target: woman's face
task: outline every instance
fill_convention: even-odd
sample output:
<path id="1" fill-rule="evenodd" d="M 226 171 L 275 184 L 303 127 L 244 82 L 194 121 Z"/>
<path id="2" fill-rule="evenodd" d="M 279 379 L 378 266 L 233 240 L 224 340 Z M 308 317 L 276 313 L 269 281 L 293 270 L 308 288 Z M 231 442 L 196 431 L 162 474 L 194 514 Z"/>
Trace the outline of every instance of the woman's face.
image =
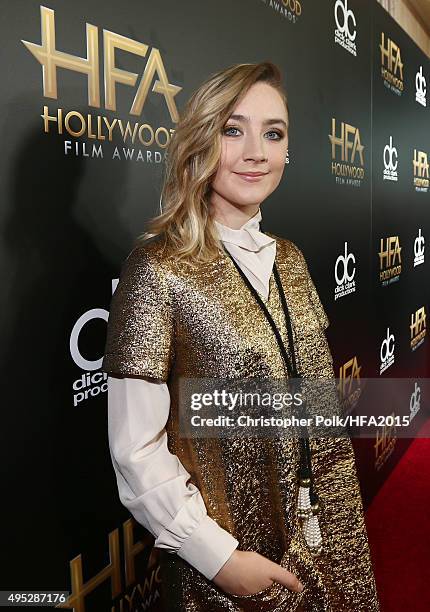
<path id="1" fill-rule="evenodd" d="M 211 201 L 216 205 L 221 200 L 223 204 L 229 203 L 236 206 L 260 205 L 278 186 L 284 170 L 288 144 L 287 125 L 288 121 L 287 112 L 282 98 L 274 88 L 266 83 L 258 82 L 253 85 L 236 107 L 224 127 L 222 138 L 222 149 L 220 165 L 212 185 Z M 264 173 L 255 178 L 245 173 Z"/>

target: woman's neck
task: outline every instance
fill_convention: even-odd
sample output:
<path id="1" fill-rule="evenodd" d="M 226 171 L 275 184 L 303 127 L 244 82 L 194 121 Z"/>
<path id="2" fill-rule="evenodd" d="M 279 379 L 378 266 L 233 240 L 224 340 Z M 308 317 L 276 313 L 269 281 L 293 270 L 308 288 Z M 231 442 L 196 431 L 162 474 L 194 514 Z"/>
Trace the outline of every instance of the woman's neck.
<path id="1" fill-rule="evenodd" d="M 224 203 L 222 204 L 211 204 L 212 217 L 218 222 L 232 229 L 239 229 L 251 218 L 257 214 L 260 208 L 260 204 L 251 205 L 235 206 L 231 204 Z"/>

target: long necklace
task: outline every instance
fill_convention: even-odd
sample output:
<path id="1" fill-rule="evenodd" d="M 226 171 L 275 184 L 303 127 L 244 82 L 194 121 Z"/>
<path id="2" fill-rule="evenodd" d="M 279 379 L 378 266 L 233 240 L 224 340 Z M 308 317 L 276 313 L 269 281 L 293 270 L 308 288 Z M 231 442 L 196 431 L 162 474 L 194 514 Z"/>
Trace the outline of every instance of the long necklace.
<path id="1" fill-rule="evenodd" d="M 302 520 L 302 532 L 312 554 L 318 556 L 322 550 L 322 538 L 317 515 L 320 509 L 318 497 L 315 491 L 312 470 L 310 445 L 308 436 L 299 437 L 300 448 L 299 487 L 297 502 L 298 517 Z M 276 338 L 289 378 L 302 378 L 297 369 L 294 347 L 291 321 L 287 302 L 275 260 L 273 268 L 274 276 L 280 298 L 285 319 L 291 355 L 290 359 L 280 333 L 273 318 L 258 293 L 240 267 L 223 244 L 223 248 L 233 263 L 247 287 L 256 300 L 272 329 Z M 264 232 L 260 222 L 260 232 Z"/>

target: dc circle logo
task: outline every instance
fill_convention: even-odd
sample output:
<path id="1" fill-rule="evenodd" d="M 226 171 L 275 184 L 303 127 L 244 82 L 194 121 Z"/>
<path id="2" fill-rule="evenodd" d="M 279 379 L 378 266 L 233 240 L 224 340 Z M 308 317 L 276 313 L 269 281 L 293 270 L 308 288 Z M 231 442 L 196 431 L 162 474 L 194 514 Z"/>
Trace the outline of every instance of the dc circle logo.
<path id="1" fill-rule="evenodd" d="M 419 70 L 416 74 L 416 90 L 421 96 L 425 96 L 426 94 L 426 80 L 422 72 L 423 69 L 421 65 Z"/>
<path id="2" fill-rule="evenodd" d="M 419 234 L 414 243 L 414 253 L 415 257 L 422 256 L 424 252 L 424 248 L 425 240 L 421 233 L 421 229 L 419 229 Z"/>
<path id="3" fill-rule="evenodd" d="M 345 250 L 343 255 L 338 256 L 335 263 L 335 280 L 338 285 L 342 285 L 353 280 L 355 275 L 355 257 L 352 253 L 348 253 L 347 241 L 345 244 Z M 348 266 L 351 261 L 353 267 L 351 273 L 348 271 Z M 339 272 L 343 273 L 341 276 Z"/>
<path id="4" fill-rule="evenodd" d="M 84 358 L 81 354 L 78 347 L 79 335 L 85 325 L 94 319 L 100 318 L 107 322 L 109 315 L 107 310 L 95 308 L 97 309 L 92 309 L 83 314 L 76 322 L 72 330 L 69 343 L 70 351 L 73 360 L 78 367 L 85 371 L 92 371 L 101 368 L 102 364 L 103 358 L 91 361 Z"/>
<path id="5" fill-rule="evenodd" d="M 395 342 L 394 335 L 390 333 L 389 327 L 387 329 L 387 337 L 383 341 L 381 345 L 380 354 L 381 361 L 384 362 L 393 355 L 394 351 L 394 346 Z"/>
<path id="6" fill-rule="evenodd" d="M 336 24 L 337 29 L 345 35 L 346 35 L 351 42 L 355 40 L 356 36 L 356 21 L 355 16 L 351 9 L 348 9 L 347 0 L 337 0 L 335 4 L 334 13 Z M 350 19 L 352 23 L 354 28 L 353 32 L 350 31 Z M 343 21 L 342 26 L 339 19 L 339 9 L 341 12 L 341 18 Z"/>
<path id="7" fill-rule="evenodd" d="M 397 169 L 398 163 L 398 155 L 397 150 L 392 144 L 392 136 L 390 136 L 390 143 L 385 146 L 383 156 L 385 168 L 394 171 Z M 395 164 L 394 160 L 395 158 Z"/>

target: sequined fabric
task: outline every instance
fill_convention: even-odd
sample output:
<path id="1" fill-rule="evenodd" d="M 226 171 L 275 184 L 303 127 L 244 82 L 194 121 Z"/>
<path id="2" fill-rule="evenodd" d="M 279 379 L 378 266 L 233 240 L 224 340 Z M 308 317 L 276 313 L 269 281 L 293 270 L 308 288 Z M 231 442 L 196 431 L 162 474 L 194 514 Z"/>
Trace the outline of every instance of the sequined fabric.
<path id="1" fill-rule="evenodd" d="M 305 587 L 302 593 L 295 593 L 277 583 L 252 596 L 239 597 L 228 595 L 179 557 L 162 551 L 161 560 L 166 611 L 207 612 L 227 611 L 234 612 L 294 612 L 300 604 L 307 612 L 374 612 L 379 610 L 351 441 L 347 438 L 310 438 L 315 486 L 321 505 L 319 517 L 324 549 L 319 557 L 312 556 L 303 537 L 296 509 L 298 486 L 299 445 L 297 438 L 180 438 L 179 433 L 179 378 L 282 378 L 286 376 L 284 365 L 273 331 L 229 257 L 221 251 L 216 261 L 193 268 L 163 254 L 160 242 L 156 240 L 133 250 L 126 261 L 111 306 L 105 357 L 103 367 L 109 373 L 155 377 L 167 381 L 171 397 L 171 411 L 167 426 L 170 451 L 178 456 L 203 496 L 209 515 L 239 540 L 239 549 L 256 551 L 296 574 Z M 300 250 L 290 241 L 276 237 L 276 261 L 291 315 L 298 369 L 309 379 L 334 377 L 332 358 L 324 332 L 328 321 Z M 267 304 L 288 349 L 288 337 L 276 284 L 272 273 Z"/>

